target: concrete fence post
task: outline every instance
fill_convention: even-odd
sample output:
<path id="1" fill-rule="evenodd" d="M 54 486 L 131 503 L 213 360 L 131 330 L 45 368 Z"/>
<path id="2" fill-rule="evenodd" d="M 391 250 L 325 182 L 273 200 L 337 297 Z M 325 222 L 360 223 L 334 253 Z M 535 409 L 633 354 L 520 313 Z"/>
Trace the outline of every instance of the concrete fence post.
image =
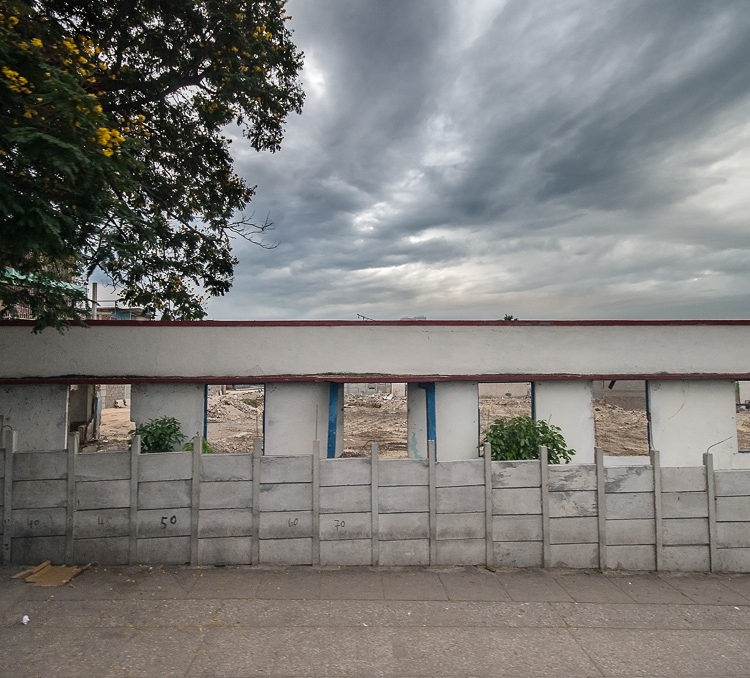
<path id="1" fill-rule="evenodd" d="M 17 432 L 7 427 L 3 432 L 5 453 L 4 466 L 4 494 L 3 517 L 3 534 L 2 559 L 5 564 L 12 563 L 12 501 L 13 497 L 12 492 L 13 484 L 14 456 L 17 446 Z"/>
<path id="2" fill-rule="evenodd" d="M 604 463 L 604 454 L 601 448 L 595 447 L 595 454 L 596 473 L 597 491 L 597 510 L 598 532 L 598 541 L 599 569 L 603 570 L 607 568 L 607 542 L 606 527 L 607 523 L 606 516 L 606 479 Z"/>
<path id="3" fill-rule="evenodd" d="M 493 512 L 492 489 L 492 454 L 491 445 L 488 441 L 483 447 L 485 495 L 485 565 L 492 568 L 494 564 L 493 532 Z"/>
<path id="4" fill-rule="evenodd" d="M 709 547 L 710 571 L 714 572 L 720 569 L 718 558 L 717 519 L 716 518 L 716 493 L 714 467 L 714 459 L 712 453 L 704 453 L 704 465 L 706 477 L 707 503 L 707 508 L 709 535 Z"/>
<path id="5" fill-rule="evenodd" d="M 74 559 L 73 549 L 74 541 L 74 519 L 77 501 L 76 500 L 76 461 L 79 450 L 79 434 L 75 432 L 69 434 L 68 438 L 67 457 L 66 497 L 65 548 L 64 560 L 66 564 L 71 564 Z"/>
<path id="6" fill-rule="evenodd" d="M 312 452 L 312 475 L 311 479 L 312 505 L 312 556 L 311 561 L 313 566 L 320 566 L 320 462 L 321 456 L 320 441 L 313 441 Z"/>
<path id="7" fill-rule="evenodd" d="M 651 449 L 650 454 L 653 473 L 654 497 L 654 516 L 655 538 L 655 560 L 656 570 L 659 571 L 663 569 L 663 524 L 662 515 L 663 511 L 662 492 L 662 485 L 660 455 L 659 450 Z"/>
<path id="8" fill-rule="evenodd" d="M 263 451 L 263 438 L 254 438 L 252 449 L 252 512 L 251 535 L 251 563 L 258 566 L 260 551 L 260 500 L 260 480 L 261 458 Z"/>
<path id="9" fill-rule="evenodd" d="M 380 562 L 379 547 L 379 448 L 378 443 L 373 442 L 371 446 L 371 562 L 373 566 L 379 566 Z"/>
<path id="10" fill-rule="evenodd" d="M 540 477 L 541 507 L 542 511 L 543 567 L 548 568 L 551 566 L 550 525 L 549 495 L 548 450 L 546 446 L 539 446 Z"/>
<path id="11" fill-rule="evenodd" d="M 141 452 L 141 440 L 140 435 L 135 434 L 132 439 L 130 453 L 130 497 L 129 520 L 129 535 L 128 560 L 130 564 L 136 564 L 138 560 L 137 555 L 137 515 L 138 509 L 139 463 L 139 459 Z"/>
<path id="12" fill-rule="evenodd" d="M 437 500 L 436 477 L 436 445 L 434 440 L 428 440 L 428 490 L 429 512 L 429 561 L 430 565 L 435 565 L 437 561 Z"/>
<path id="13" fill-rule="evenodd" d="M 199 533 L 200 487 L 201 459 L 203 444 L 203 439 L 200 435 L 196 435 L 193 439 L 192 461 L 191 494 L 191 522 L 190 545 L 190 562 L 194 565 L 199 563 L 199 542 L 198 537 Z"/>

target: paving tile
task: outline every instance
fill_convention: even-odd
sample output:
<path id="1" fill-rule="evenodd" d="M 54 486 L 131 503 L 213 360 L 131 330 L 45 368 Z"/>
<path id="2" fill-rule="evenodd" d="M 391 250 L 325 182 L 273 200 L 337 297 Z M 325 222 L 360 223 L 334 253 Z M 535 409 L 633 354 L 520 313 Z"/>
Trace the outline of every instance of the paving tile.
<path id="1" fill-rule="evenodd" d="M 402 570 L 389 570 L 385 569 L 381 571 L 385 599 L 390 600 L 447 600 L 448 596 L 438 574 L 422 568 L 414 568 L 406 571 Z"/>
<path id="2" fill-rule="evenodd" d="M 614 584 L 605 576 L 600 573 L 586 572 L 568 573 L 554 575 L 555 580 L 576 602 L 621 603 L 633 602 L 631 598 Z"/>
<path id="3" fill-rule="evenodd" d="M 496 602 L 408 601 L 298 601 L 293 605 L 279 605 L 277 601 L 259 600 L 225 600 L 216 615 L 217 626 L 284 627 L 288 626 L 369 627 L 381 626 L 407 627 L 562 627 L 563 623 L 560 616 L 546 603 Z"/>
<path id="4" fill-rule="evenodd" d="M 441 572 L 439 576 L 450 600 L 471 600 L 494 601 L 505 601 L 510 600 L 510 596 L 502 585 L 500 578 L 486 570 L 472 567 L 455 571 Z"/>
<path id="5" fill-rule="evenodd" d="M 30 602 L 26 595 L 29 585 L 24 582 L 13 581 L 14 586 L 5 586 L 0 589 L 0 627 L 15 624 L 23 614 L 28 614 L 27 610 L 30 609 Z"/>
<path id="6" fill-rule="evenodd" d="M 720 576 L 696 573 L 687 574 L 659 573 L 662 579 L 687 597 L 693 602 L 698 604 L 721 605 L 745 605 L 750 603 L 748 599 L 725 584 Z"/>
<path id="7" fill-rule="evenodd" d="M 568 632 L 562 629 L 535 629 L 532 634 L 523 629 L 487 629 L 478 634 L 473 629 L 448 628 L 444 629 L 404 629 L 399 633 L 394 646 L 394 660 L 398 675 L 408 673 L 430 676 L 585 676 L 600 675 L 595 666 L 573 641 Z"/>
<path id="8" fill-rule="evenodd" d="M 227 567 L 215 568 L 207 567 L 193 570 L 192 574 L 193 580 L 189 590 L 192 598 L 255 598 L 258 588 L 265 574 L 263 570 L 253 569 L 245 567 Z"/>
<path id="9" fill-rule="evenodd" d="M 721 631 L 705 630 L 701 631 L 673 630 L 573 629 L 570 633 L 596 664 L 604 676 L 747 676 L 750 671 L 750 631 Z"/>
<path id="10" fill-rule="evenodd" d="M 573 598 L 557 583 L 552 575 L 542 570 L 529 570 L 505 571 L 499 574 L 501 582 L 509 594 L 512 600 L 521 601 L 536 601 L 540 602 L 563 601 L 572 602 Z"/>
<path id="11" fill-rule="evenodd" d="M 563 620 L 567 627 L 580 627 L 634 629 L 648 628 L 668 630 L 693 629 L 718 630 L 722 629 L 741 630 L 750 630 L 750 607 L 697 605 L 617 604 L 572 603 L 550 603 L 551 607 Z"/>
<path id="12" fill-rule="evenodd" d="M 606 574 L 610 582 L 628 595 L 630 599 L 637 603 L 672 604 L 687 604 L 692 602 L 689 598 L 672 586 L 669 581 L 659 577 L 656 573 L 637 574 L 613 573 Z"/>
<path id="13" fill-rule="evenodd" d="M 321 575 L 308 567 L 290 567 L 280 569 L 268 570 L 264 572 L 256 591 L 257 599 L 281 599 L 312 600 L 320 599 Z"/>
<path id="14" fill-rule="evenodd" d="M 721 574 L 716 577 L 727 587 L 738 593 L 750 601 L 750 574 Z"/>
<path id="15" fill-rule="evenodd" d="M 346 568 L 339 570 L 321 571 L 319 576 L 320 580 L 320 597 L 324 599 L 339 600 L 374 600 L 383 599 L 384 595 L 382 578 L 378 572 L 371 569 Z"/>
<path id="16" fill-rule="evenodd" d="M 195 634 L 174 629 L 141 631 L 118 628 L 99 629 L 90 627 L 85 629 L 33 628 L 29 625 L 6 631 L 0 636 L 0 674 L 20 678 L 44 676 L 51 678 L 77 676 L 119 677 L 139 675 L 168 678 L 184 676 L 192 661 L 195 650 Z"/>
<path id="17" fill-rule="evenodd" d="M 236 678 L 242 676 L 288 675 L 293 676 L 340 676 L 344 675 L 387 676 L 399 675 L 394 669 L 392 647 L 398 632 L 391 629 L 361 627 L 340 629 L 299 627 L 295 628 L 267 628 L 213 629 L 208 632 L 186 677 Z"/>

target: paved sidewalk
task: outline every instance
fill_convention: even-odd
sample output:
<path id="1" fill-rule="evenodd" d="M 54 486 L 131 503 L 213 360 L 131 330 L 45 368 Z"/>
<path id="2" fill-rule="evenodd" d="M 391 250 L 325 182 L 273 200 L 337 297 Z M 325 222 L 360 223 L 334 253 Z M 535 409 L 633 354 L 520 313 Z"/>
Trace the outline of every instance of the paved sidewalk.
<path id="1" fill-rule="evenodd" d="M 39 588 L 9 577 L 21 568 L 0 567 L 0 675 L 12 677 L 139 676 L 169 677 L 320 676 L 750 676 L 750 575 L 607 573 L 558 570 L 505 570 L 491 572 L 483 568 L 277 568 L 243 567 L 210 568 L 129 566 L 92 568 L 62 588 Z M 31 617 L 28 626 L 19 623 L 23 615 Z"/>

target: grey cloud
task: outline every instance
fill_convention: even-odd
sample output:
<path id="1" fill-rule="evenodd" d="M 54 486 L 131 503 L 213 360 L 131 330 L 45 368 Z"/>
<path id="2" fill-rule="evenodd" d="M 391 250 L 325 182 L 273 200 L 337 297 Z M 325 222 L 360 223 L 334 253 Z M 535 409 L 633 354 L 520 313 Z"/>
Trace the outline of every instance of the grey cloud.
<path id="1" fill-rule="evenodd" d="M 279 248 L 268 253 L 238 242 L 237 284 L 229 296 L 209 305 L 214 317 L 353 317 L 364 308 L 381 317 L 422 314 L 432 317 L 502 317 L 504 312 L 555 317 L 657 317 L 747 315 L 747 297 L 736 293 L 750 284 L 744 263 L 750 251 L 750 198 L 737 192 L 750 178 L 750 151 L 742 155 L 750 134 L 750 16 L 744 2 L 562 0 L 558 2 L 512 0 L 497 10 L 489 2 L 474 35 L 464 33 L 472 3 L 290 1 L 297 43 L 311 58 L 306 110 L 289 122 L 283 150 L 273 156 L 238 153 L 238 168 L 258 189 L 254 210 L 274 220 Z"/>

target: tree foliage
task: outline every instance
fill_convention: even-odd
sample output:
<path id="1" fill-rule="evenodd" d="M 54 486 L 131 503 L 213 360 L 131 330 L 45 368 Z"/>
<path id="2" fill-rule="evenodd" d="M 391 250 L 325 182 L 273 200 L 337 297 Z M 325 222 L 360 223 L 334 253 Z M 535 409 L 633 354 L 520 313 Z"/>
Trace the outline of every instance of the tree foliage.
<path id="1" fill-rule="evenodd" d="M 292 42 L 283 0 L 115 0 L 101 4 L 82 0 L 0 0 L 0 265 L 25 274 L 54 274 L 68 279 L 87 278 L 99 270 L 120 288 L 125 302 L 166 318 L 202 318 L 204 298 L 228 292 L 236 262 L 231 251 L 232 238 L 239 236 L 260 243 L 268 222 L 256 223 L 244 212 L 255 191 L 234 170 L 227 127 L 234 126 L 255 150 L 278 151 L 288 113 L 300 112 L 304 96 L 298 79 L 303 57 Z M 54 297 L 46 317 L 60 323 L 78 318 L 74 299 Z M 27 301 L 41 290 L 0 285 L 2 305 Z"/>

